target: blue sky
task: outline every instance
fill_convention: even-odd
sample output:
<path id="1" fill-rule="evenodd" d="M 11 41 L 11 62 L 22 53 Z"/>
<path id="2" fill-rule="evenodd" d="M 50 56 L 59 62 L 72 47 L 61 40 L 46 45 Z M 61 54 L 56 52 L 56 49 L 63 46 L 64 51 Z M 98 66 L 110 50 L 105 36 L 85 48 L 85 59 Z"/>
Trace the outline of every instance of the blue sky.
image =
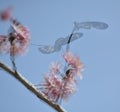
<path id="1" fill-rule="evenodd" d="M 120 46 L 120 35 L 119 31 L 120 27 L 120 17 L 119 13 L 120 9 L 120 0 L 57 0 L 0 0 L 0 10 L 10 5 L 14 7 L 13 13 L 14 17 L 18 19 L 22 23 L 29 27 L 31 34 L 31 43 L 40 44 L 48 44 L 52 45 L 57 38 L 61 37 L 65 37 L 72 32 L 73 24 L 74 21 L 80 22 L 89 21 L 98 21 L 107 23 L 109 26 L 109 28 L 105 30 L 98 30 L 94 29 L 90 30 L 83 30 L 79 31 L 85 34 L 83 37 L 71 43 L 71 51 L 76 54 L 79 55 L 82 61 L 85 65 L 85 70 L 83 73 L 83 80 L 78 82 L 78 89 L 76 94 L 70 98 L 68 102 L 63 102 L 62 105 L 68 112 L 78 112 L 76 111 L 85 112 L 120 112 L 120 66 L 120 54 L 119 50 Z M 8 74 L 3 71 L 0 71 L 0 111 L 3 112 L 51 112 L 55 112 L 49 106 L 40 101 L 30 92 L 22 85 L 12 77 Z M 38 84 L 42 79 L 45 73 L 47 73 L 49 68 L 50 63 L 54 61 L 61 61 L 62 57 L 61 56 L 62 51 L 48 55 L 42 54 L 38 51 L 37 47 L 30 45 L 29 52 L 25 56 L 21 57 L 17 57 L 16 61 L 19 71 L 29 80 L 33 83 Z M 6 33 L 8 27 L 8 23 L 0 23 L 0 33 Z M 10 66 L 9 56 L 0 56 L 0 60 L 1 60 Z M 65 48 L 63 46 L 63 51 Z"/>

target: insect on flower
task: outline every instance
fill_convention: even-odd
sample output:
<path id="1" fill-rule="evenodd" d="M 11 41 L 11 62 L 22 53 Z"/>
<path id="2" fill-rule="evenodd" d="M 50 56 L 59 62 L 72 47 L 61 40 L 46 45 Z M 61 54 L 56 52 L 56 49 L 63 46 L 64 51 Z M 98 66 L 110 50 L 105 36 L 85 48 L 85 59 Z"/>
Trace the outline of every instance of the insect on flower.
<path id="1" fill-rule="evenodd" d="M 66 71 L 64 72 L 66 73 L 61 73 L 61 65 L 60 67 L 59 63 L 55 63 L 51 65 L 50 71 L 46 77 L 45 75 L 44 82 L 43 84 L 39 84 L 37 88 L 43 92 L 46 97 L 52 101 L 54 101 L 56 103 L 61 103 L 62 100 L 67 100 L 69 96 L 70 96 L 75 93 L 76 87 L 75 88 L 76 83 L 75 76 L 73 72 L 77 71 L 76 72 L 77 74 L 78 70 L 79 63 L 75 62 L 80 60 L 74 60 L 77 58 L 75 57 L 69 53 L 69 55 L 67 52 L 65 56 L 64 54 L 64 58 L 68 64 L 69 65 L 71 64 L 72 68 L 72 69 L 68 66 Z M 70 36 L 64 39 L 64 41 L 60 38 L 54 43 L 58 43 L 53 46 L 57 46 L 53 48 L 58 48 L 60 44 L 63 45 L 67 44 L 67 46 L 66 50 L 69 51 L 69 47 L 68 47 L 73 35 L 72 33 Z M 70 60 L 71 60 L 73 61 L 69 61 Z M 72 63 L 70 62 L 74 62 Z M 74 68 L 73 66 L 74 64 Z"/>
<path id="2" fill-rule="evenodd" d="M 66 51 L 63 55 L 63 57 L 65 61 L 64 73 L 61 73 L 61 66 L 59 66 L 59 63 L 54 63 L 50 69 L 50 72 L 45 76 L 44 81 L 42 84 L 37 85 L 37 89 L 38 89 L 42 92 L 43 92 L 46 97 L 50 100 L 56 103 L 57 103 L 62 100 L 67 100 L 69 96 L 70 96 L 75 93 L 76 89 L 76 76 L 79 76 L 81 80 L 82 78 L 81 71 L 83 70 L 84 66 L 79 57 L 75 55 L 74 55 L 70 52 L 70 48 L 69 46 L 71 41 L 75 40 L 82 36 L 84 34 L 80 33 L 74 33 L 81 28 L 86 29 L 91 29 L 92 27 L 98 29 L 105 29 L 109 26 L 106 24 L 101 22 L 97 22 L 91 21 L 93 22 L 85 22 L 79 23 L 75 22 L 74 24 L 74 28 L 71 34 L 65 38 L 58 38 L 53 46 L 48 45 L 44 45 L 39 47 L 40 52 L 48 54 L 51 53 L 55 52 L 60 50 L 63 45 L 67 45 L 66 47 Z"/>
<path id="3" fill-rule="evenodd" d="M 67 63 L 69 68 L 70 66 L 71 68 L 72 75 L 73 74 L 75 74 L 79 76 L 81 80 L 82 78 L 81 71 L 83 70 L 84 66 L 79 57 L 78 57 L 74 55 L 69 51 L 65 52 L 65 54 L 63 56 L 63 57 Z"/>

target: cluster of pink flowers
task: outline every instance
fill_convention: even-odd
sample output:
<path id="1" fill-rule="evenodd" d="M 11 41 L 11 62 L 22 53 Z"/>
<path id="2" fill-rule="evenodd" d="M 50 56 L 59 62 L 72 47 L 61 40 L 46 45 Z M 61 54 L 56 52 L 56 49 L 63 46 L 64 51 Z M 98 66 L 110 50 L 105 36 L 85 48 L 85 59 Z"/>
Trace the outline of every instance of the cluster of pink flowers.
<path id="1" fill-rule="evenodd" d="M 80 74 L 81 70 L 83 69 L 83 65 L 78 57 L 74 56 L 72 53 L 68 52 L 66 52 L 63 57 L 65 61 L 66 62 L 67 62 L 66 70 L 62 73 L 62 69 L 60 65 L 60 63 L 56 63 L 52 64 L 51 69 L 50 67 L 50 71 L 44 78 L 44 80 L 42 84 L 39 84 L 40 87 L 38 87 L 39 90 L 43 92 L 46 97 L 52 101 L 57 102 L 61 101 L 63 98 L 63 100 L 67 100 L 69 97 L 70 96 L 75 93 L 76 89 L 76 77 L 77 75 L 75 74 Z"/>
<path id="2" fill-rule="evenodd" d="M 4 20 L 9 20 L 11 27 L 10 25 L 10 30 L 11 30 L 8 35 L 0 35 L 0 53 L 10 53 L 10 56 L 12 53 L 12 56 L 21 55 L 25 53 L 28 47 L 30 39 L 30 34 L 28 28 L 19 23 L 17 20 L 13 19 L 12 15 L 11 14 L 11 8 L 9 8 L 7 9 L 0 14 L 1 20 L 6 21 Z"/>
<path id="3" fill-rule="evenodd" d="M 30 39 L 29 31 L 28 28 L 22 25 L 16 20 L 12 19 L 14 20 L 11 20 L 11 26 L 13 30 L 14 31 L 10 33 L 9 37 L 9 41 L 12 40 L 12 44 L 10 48 L 10 53 L 14 54 L 15 55 L 20 55 L 24 54 L 28 47 Z M 11 39 L 14 38 L 13 40 Z"/>
<path id="4" fill-rule="evenodd" d="M 65 67 L 61 67 L 60 63 L 56 62 L 52 64 L 49 72 L 44 78 L 44 79 L 43 83 L 36 87 L 47 97 L 47 98 L 54 102 L 58 102 L 62 100 L 67 100 L 69 97 L 70 96 L 75 93 L 76 89 L 76 76 L 79 76 L 81 80 L 82 78 L 81 71 L 82 71 L 84 66 L 79 57 L 74 55 L 69 51 L 68 51 L 64 53 L 63 57 L 66 64 L 65 63 Z M 16 19 L 13 19 L 12 14 L 12 8 L 10 7 L 4 11 L 0 13 L 0 17 L 2 21 L 4 21 L 8 20 L 10 23 L 10 30 L 11 30 L 8 35 L 0 35 L 0 53 L 9 53 L 11 57 L 13 57 L 17 55 L 21 55 L 24 54 L 28 47 L 30 39 L 30 34 L 28 28 L 19 23 Z M 16 67 L 14 63 L 14 58 L 12 61 L 16 69 Z M 62 69 L 64 68 L 64 70 Z"/>

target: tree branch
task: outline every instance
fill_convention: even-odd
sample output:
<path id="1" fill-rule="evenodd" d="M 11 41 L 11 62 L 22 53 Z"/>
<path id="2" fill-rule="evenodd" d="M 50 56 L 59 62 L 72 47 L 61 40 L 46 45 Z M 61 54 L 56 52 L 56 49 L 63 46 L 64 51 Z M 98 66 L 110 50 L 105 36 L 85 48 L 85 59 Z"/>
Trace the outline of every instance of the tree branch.
<path id="1" fill-rule="evenodd" d="M 56 104 L 53 102 L 52 102 L 45 97 L 41 92 L 37 90 L 35 86 L 21 75 L 19 72 L 15 72 L 10 68 L 6 65 L 0 61 L 0 67 L 5 71 L 11 75 L 15 78 L 20 82 L 22 83 L 20 84 L 22 84 L 30 91 L 35 95 L 41 100 L 47 104 L 58 112 L 66 112 L 62 107 L 57 104 Z"/>

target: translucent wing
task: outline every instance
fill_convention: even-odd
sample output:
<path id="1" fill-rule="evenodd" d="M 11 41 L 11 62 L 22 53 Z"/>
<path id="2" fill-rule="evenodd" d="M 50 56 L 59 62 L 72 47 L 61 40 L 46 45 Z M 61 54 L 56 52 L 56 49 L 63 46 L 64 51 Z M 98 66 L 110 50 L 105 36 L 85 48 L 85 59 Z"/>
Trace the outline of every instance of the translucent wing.
<path id="1" fill-rule="evenodd" d="M 41 53 L 46 54 L 47 54 L 55 52 L 55 50 L 53 46 L 47 45 L 42 45 L 38 48 Z"/>
<path id="2" fill-rule="evenodd" d="M 65 37 L 67 38 L 60 38 L 55 41 L 55 43 L 54 47 L 56 51 L 60 50 L 63 44 L 64 45 L 68 44 L 68 43 L 70 36 Z M 73 33 L 71 38 L 70 41 L 71 42 L 77 39 L 78 39 L 83 36 L 83 33 Z M 67 47 L 69 47 L 68 45 Z"/>
<path id="3" fill-rule="evenodd" d="M 41 45 L 39 48 L 39 50 L 41 53 L 48 54 L 55 52 L 60 51 L 62 46 L 67 44 L 70 36 L 65 37 L 67 38 L 62 38 L 62 37 L 57 39 L 55 42 L 56 43 L 52 46 L 48 45 Z M 81 33 L 73 33 L 73 34 L 70 41 L 71 42 L 77 39 L 78 39 L 84 35 Z"/>
<path id="4" fill-rule="evenodd" d="M 60 38 L 55 41 L 55 46 L 56 48 L 57 44 L 62 45 L 66 45 L 68 42 L 70 36 L 65 37 L 67 38 Z M 73 33 L 73 34 L 70 41 L 71 42 L 77 39 L 78 39 L 83 36 L 83 33 Z"/>
<path id="5" fill-rule="evenodd" d="M 103 30 L 108 28 L 108 25 L 107 24 L 103 22 L 92 21 L 88 22 L 90 21 L 86 22 L 82 22 L 78 23 L 79 22 L 74 22 L 74 28 L 75 30 L 84 29 L 89 29 L 93 28 Z"/>

